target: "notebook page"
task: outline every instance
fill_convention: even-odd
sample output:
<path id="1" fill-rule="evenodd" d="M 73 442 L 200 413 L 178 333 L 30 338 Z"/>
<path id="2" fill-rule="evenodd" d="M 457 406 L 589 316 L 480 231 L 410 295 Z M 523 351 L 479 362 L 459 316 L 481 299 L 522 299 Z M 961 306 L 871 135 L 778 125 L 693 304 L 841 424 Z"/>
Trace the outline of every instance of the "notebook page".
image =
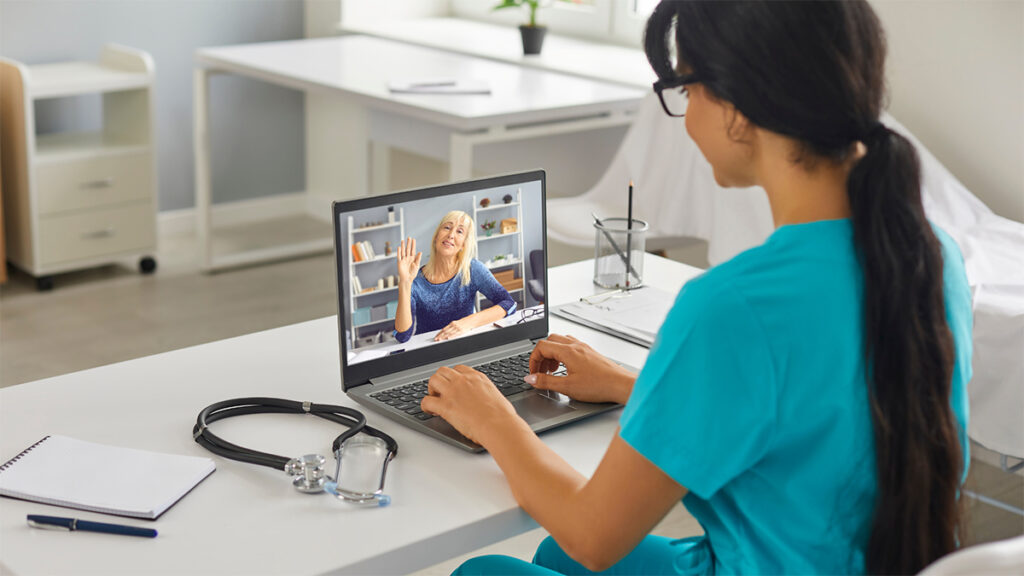
<path id="1" fill-rule="evenodd" d="M 53 434 L 6 464 L 0 474 L 0 495 L 100 512 L 144 518 L 156 518 L 216 469 L 210 458 L 168 454 L 99 444 Z"/>

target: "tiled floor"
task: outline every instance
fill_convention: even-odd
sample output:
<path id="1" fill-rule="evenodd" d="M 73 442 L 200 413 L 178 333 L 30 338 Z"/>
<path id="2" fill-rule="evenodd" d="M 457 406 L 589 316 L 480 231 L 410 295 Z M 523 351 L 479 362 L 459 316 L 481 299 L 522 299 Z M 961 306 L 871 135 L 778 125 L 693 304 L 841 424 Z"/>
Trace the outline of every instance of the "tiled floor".
<path id="1" fill-rule="evenodd" d="M 329 254 L 210 275 L 198 273 L 196 240 L 189 234 L 165 234 L 161 236 L 158 272 L 151 276 L 140 276 L 129 263 L 124 267 L 115 266 L 58 276 L 53 292 L 37 293 L 31 278 L 14 270 L 8 283 L 0 287 L 0 386 L 7 386 L 334 314 L 336 310 L 333 260 Z M 998 457 L 977 446 L 967 488 L 1017 508 L 1024 508 L 1024 476 L 1004 473 L 997 467 Z M 1024 534 L 1024 518 L 995 506 L 969 499 L 969 542 L 982 542 Z M 501 553 L 528 559 L 546 534 L 540 529 L 422 570 L 419 575 L 448 574 L 466 558 L 483 553 Z M 657 528 L 656 533 L 672 537 L 684 537 L 701 533 L 699 525 L 681 506 L 677 506 Z M 550 263 L 554 265 L 591 257 L 591 249 L 551 245 Z M 707 266 L 699 246 L 669 252 L 670 257 L 698 265 Z"/>

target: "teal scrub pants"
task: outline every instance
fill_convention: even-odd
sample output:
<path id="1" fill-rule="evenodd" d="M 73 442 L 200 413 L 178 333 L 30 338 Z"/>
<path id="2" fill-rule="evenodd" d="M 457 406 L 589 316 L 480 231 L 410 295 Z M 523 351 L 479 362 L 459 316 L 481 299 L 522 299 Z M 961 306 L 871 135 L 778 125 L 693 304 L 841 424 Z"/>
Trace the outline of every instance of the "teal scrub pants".
<path id="1" fill-rule="evenodd" d="M 620 561 L 600 574 L 613 575 L 641 574 L 646 575 L 694 575 L 714 574 L 713 556 L 704 536 L 675 540 L 659 536 L 646 536 L 636 548 Z M 584 575 L 595 574 L 573 560 L 560 548 L 553 538 L 548 537 L 539 546 L 531 564 L 521 559 L 498 555 L 482 556 L 468 560 L 456 569 L 452 576 L 499 575 L 547 576 L 562 575 Z"/>

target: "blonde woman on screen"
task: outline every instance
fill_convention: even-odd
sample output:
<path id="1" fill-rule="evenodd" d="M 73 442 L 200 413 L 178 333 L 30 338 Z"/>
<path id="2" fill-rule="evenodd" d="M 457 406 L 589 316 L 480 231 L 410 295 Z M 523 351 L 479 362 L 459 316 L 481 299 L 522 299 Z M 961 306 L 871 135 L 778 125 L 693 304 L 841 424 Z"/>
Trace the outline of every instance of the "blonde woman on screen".
<path id="1" fill-rule="evenodd" d="M 416 251 L 416 240 L 410 237 L 402 241 L 397 254 L 399 282 L 398 306 L 395 321 L 395 336 L 399 342 L 406 342 L 415 334 L 437 331 L 434 341 L 447 340 L 503 318 L 516 311 L 516 303 L 487 268 L 476 258 L 477 248 L 474 221 L 466 212 L 452 210 L 442 218 L 432 238 L 430 260 L 420 268 L 422 253 Z M 474 312 L 477 292 L 496 304 L 479 312 Z"/>

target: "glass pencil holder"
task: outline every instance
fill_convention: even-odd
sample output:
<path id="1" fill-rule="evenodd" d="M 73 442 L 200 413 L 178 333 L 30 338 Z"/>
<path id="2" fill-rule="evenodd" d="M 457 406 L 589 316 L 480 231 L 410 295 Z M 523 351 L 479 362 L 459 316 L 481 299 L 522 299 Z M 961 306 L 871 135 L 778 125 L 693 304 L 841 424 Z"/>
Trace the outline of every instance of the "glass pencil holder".
<path id="1" fill-rule="evenodd" d="M 605 288 L 634 289 L 643 286 L 643 269 L 646 233 L 649 227 L 647 222 L 633 218 L 632 227 L 628 227 L 628 219 L 614 217 L 595 222 L 595 245 L 594 284 Z"/>

